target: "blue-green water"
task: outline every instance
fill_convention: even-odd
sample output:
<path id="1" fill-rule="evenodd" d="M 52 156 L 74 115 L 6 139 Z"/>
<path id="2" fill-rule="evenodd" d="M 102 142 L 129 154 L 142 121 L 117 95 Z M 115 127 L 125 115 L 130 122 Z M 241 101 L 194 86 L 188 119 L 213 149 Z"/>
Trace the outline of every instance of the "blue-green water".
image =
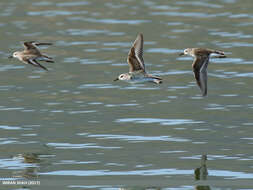
<path id="1" fill-rule="evenodd" d="M 253 23 L 252 0 L 206 0 L 200 1 L 184 0 L 141 0 L 137 1 L 129 0 L 108 1 L 96 0 L 77 1 L 59 0 L 47 1 L 25 0 L 1 0 L 0 5 L 0 32 L 1 36 L 0 53 L 0 169 L 1 189 L 57 189 L 141 189 L 150 188 L 175 190 L 202 189 L 253 189 L 253 95 L 252 91 L 253 75 L 253 38 L 252 27 Z M 163 77 L 163 84 L 157 85 L 149 83 L 133 84 L 112 81 L 120 74 L 128 71 L 126 60 L 129 48 L 139 32 L 144 33 L 144 56 L 147 72 Z M 192 57 L 177 57 L 182 50 L 189 47 L 206 47 L 225 51 L 228 57 L 224 59 L 211 59 L 208 71 L 208 97 L 202 98 L 192 73 Z M 49 72 L 6 58 L 14 51 L 22 49 L 22 42 L 32 40 L 55 43 L 53 46 L 42 48 L 43 52 L 54 57 L 55 63 L 44 63 Z M 201 154 L 207 154 L 207 163 L 208 173 L 207 180 L 195 181 L 194 170 L 200 166 Z M 3 185 L 6 179 L 26 182 L 39 181 L 38 185 Z"/>

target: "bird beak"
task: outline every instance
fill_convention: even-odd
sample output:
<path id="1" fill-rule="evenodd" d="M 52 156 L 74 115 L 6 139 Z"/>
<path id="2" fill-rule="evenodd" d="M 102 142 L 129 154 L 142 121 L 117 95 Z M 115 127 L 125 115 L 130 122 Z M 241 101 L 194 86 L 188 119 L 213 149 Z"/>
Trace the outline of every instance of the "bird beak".
<path id="1" fill-rule="evenodd" d="M 183 51 L 182 53 L 179 54 L 179 56 L 181 56 L 185 55 Z"/>
<path id="2" fill-rule="evenodd" d="M 9 59 L 14 57 L 12 55 L 8 57 Z"/>
<path id="3" fill-rule="evenodd" d="M 117 78 L 112 81 L 118 81 L 120 79 Z"/>

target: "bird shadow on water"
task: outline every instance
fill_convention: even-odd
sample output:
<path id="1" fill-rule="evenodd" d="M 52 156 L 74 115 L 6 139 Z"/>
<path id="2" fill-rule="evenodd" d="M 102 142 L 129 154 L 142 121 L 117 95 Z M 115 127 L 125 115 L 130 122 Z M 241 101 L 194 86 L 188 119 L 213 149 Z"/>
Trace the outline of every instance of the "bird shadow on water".
<path id="1" fill-rule="evenodd" d="M 201 156 L 201 162 L 200 167 L 196 168 L 194 171 L 195 180 L 207 180 L 208 173 L 207 166 L 206 161 L 207 163 L 207 154 L 206 156 L 205 154 Z M 194 188 L 197 190 L 211 190 L 210 186 L 206 185 L 198 185 Z"/>
<path id="2" fill-rule="evenodd" d="M 18 170 L 14 171 L 12 177 L 15 178 L 33 179 L 37 179 L 39 178 L 38 171 L 40 167 L 39 165 L 41 161 L 40 157 L 39 159 L 39 154 L 33 153 L 25 153 L 23 154 L 18 154 L 18 155 L 13 157 L 13 160 L 17 160 L 15 161 L 20 162 L 20 165 L 23 165 L 24 168 L 22 170 Z"/>
<path id="3" fill-rule="evenodd" d="M 123 187 L 117 188 L 120 190 L 157 190 L 166 189 L 170 189 L 177 190 L 175 189 L 182 190 L 180 189 L 188 190 L 192 189 L 199 190 L 211 190 L 211 188 L 209 185 L 201 184 L 201 180 L 202 182 L 206 180 L 207 180 L 207 178 L 208 174 L 206 160 L 207 162 L 207 154 L 206 156 L 205 154 L 201 156 L 200 167 L 197 167 L 194 171 L 194 175 L 195 181 L 197 184 L 199 180 L 200 181 L 199 185 L 179 186 L 181 187 L 175 188 L 170 188 L 159 186 L 154 185 L 153 187 L 152 185 L 146 186 L 141 186 Z M 192 180 L 191 184 L 195 183 L 194 182 L 194 180 Z"/>

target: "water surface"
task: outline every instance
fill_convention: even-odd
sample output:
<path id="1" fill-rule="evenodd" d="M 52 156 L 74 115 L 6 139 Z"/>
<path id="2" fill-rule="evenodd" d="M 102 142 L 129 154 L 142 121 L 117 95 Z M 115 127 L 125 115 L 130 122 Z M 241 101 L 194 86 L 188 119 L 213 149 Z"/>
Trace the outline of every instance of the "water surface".
<path id="1" fill-rule="evenodd" d="M 253 82 L 252 57 L 253 38 L 252 29 L 253 22 L 252 1 L 246 0 L 207 0 L 203 1 L 187 0 L 176 1 L 146 0 L 135 1 L 129 0 L 107 1 L 92 0 L 78 1 L 56 0 L 52 1 L 4 0 L 0 2 L 0 32 L 1 36 L 0 63 L 0 119 L 0 158 L 1 180 L 39 180 L 41 185 L 26 186 L 31 189 L 43 189 L 47 188 L 62 189 L 141 189 L 147 188 L 176 190 L 187 189 L 253 189 L 253 130 L 253 96 L 251 87 Z M 157 85 L 149 83 L 133 84 L 112 81 L 120 74 L 128 71 L 126 60 L 129 49 L 139 32 L 144 33 L 144 58 L 147 71 L 163 78 L 163 84 Z M 194 80 L 191 67 L 192 57 L 178 57 L 179 52 L 188 47 L 206 47 L 225 51 L 229 58 L 221 59 L 210 59 L 208 84 L 208 97 L 202 98 Z M 11 52 L 22 49 L 21 42 L 31 40 L 55 43 L 50 47 L 42 48 L 42 51 L 55 58 L 55 64 L 45 63 L 49 73 L 16 60 L 7 59 Z M 195 181 L 194 170 L 200 166 L 200 159 L 202 154 L 207 154 L 208 180 Z M 1 189 L 21 189 L 21 185 L 1 185 Z"/>

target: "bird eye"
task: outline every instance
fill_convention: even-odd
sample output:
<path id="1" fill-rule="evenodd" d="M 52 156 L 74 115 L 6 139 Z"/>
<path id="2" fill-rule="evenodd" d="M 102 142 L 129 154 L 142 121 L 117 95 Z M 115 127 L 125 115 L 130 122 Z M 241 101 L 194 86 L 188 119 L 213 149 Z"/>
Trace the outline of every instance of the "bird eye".
<path id="1" fill-rule="evenodd" d="M 120 77 L 121 78 L 123 78 L 122 74 Z"/>

